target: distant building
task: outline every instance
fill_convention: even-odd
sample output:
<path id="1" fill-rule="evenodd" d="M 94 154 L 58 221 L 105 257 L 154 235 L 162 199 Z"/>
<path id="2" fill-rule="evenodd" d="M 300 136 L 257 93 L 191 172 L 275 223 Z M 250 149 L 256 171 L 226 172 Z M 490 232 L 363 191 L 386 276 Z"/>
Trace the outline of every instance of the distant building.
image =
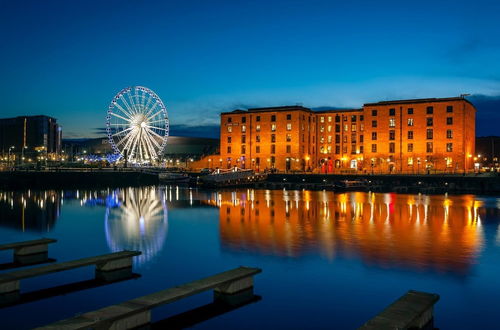
<path id="1" fill-rule="evenodd" d="M 35 116 L 21 116 L 13 118 L 8 118 L 0 119 L 0 151 L 5 158 L 11 148 L 10 154 L 17 159 L 23 157 L 39 157 L 36 155 L 44 155 L 42 157 L 55 157 L 59 155 L 61 151 L 62 131 L 55 118 L 43 115 Z"/>
<path id="2" fill-rule="evenodd" d="M 388 101 L 364 104 L 360 109 L 316 111 L 300 106 L 289 106 L 247 109 L 221 113 L 221 137 L 220 154 L 208 157 L 197 163 L 193 167 L 225 168 L 238 167 L 258 170 L 275 169 L 282 171 L 313 171 L 321 173 L 402 173 L 447 172 L 465 171 L 474 169 L 475 139 L 475 119 L 476 109 L 469 101 L 461 97 Z"/>
<path id="3" fill-rule="evenodd" d="M 178 166 L 185 166 L 187 162 L 193 161 L 210 154 L 218 152 L 219 140 L 211 138 L 183 137 L 175 136 L 169 136 L 163 155 L 163 159 L 167 161 L 167 165 Z M 65 154 L 73 161 L 85 155 L 92 155 L 103 156 L 114 152 L 111 147 L 108 138 L 100 138 L 67 139 L 63 140 L 63 149 Z"/>
<path id="4" fill-rule="evenodd" d="M 473 157 L 477 157 L 478 163 L 480 163 L 482 167 L 498 169 L 500 164 L 499 160 L 500 158 L 500 136 L 490 136 L 486 137 L 476 137 L 476 155 Z"/>

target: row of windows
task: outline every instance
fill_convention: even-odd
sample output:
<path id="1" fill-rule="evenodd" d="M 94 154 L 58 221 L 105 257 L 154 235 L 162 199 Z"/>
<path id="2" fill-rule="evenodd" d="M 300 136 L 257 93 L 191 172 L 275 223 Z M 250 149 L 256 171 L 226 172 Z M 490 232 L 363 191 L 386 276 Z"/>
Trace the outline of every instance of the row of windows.
<path id="1" fill-rule="evenodd" d="M 433 142 L 427 142 L 426 145 L 426 152 L 428 153 L 432 153 L 433 151 Z M 453 152 L 453 143 L 446 143 L 446 151 L 449 152 Z M 389 153 L 395 153 L 395 143 L 389 143 Z M 408 143 L 407 146 L 407 152 L 413 152 L 413 147 L 414 147 L 413 143 Z M 377 144 L 372 144 L 371 147 L 371 152 L 376 154 L 377 150 Z"/>
<path id="2" fill-rule="evenodd" d="M 332 153 L 332 146 L 320 146 L 320 153 Z M 426 153 L 433 153 L 433 142 L 426 142 Z M 395 143 L 389 143 L 388 153 L 396 153 Z M 453 143 L 446 143 L 446 152 L 453 152 Z M 414 147 L 413 143 L 407 143 L 407 152 L 414 152 Z M 358 150 L 356 148 L 356 144 L 352 144 L 351 149 L 351 153 L 354 154 L 358 153 Z M 276 151 L 276 147 L 273 143 L 270 147 L 270 153 L 275 155 Z M 377 144 L 371 144 L 371 152 L 376 154 L 377 150 Z M 241 154 L 246 154 L 246 146 L 242 144 L 241 149 Z M 336 144 L 335 149 L 335 154 L 340 154 L 340 146 Z M 286 144 L 286 153 L 291 153 L 291 146 Z M 261 147 L 256 145 L 255 150 L 256 154 L 261 152 Z M 347 146 L 343 146 L 343 154 L 348 152 Z M 230 154 L 232 150 L 230 145 L 227 148 L 227 153 Z M 363 153 L 363 146 L 360 146 L 359 149 L 359 153 Z"/>
<path id="3" fill-rule="evenodd" d="M 347 121 L 349 116 L 345 115 L 335 115 L 335 122 L 340 122 L 342 116 L 343 121 Z M 434 114 L 434 107 L 429 105 L 426 109 L 426 114 Z M 389 108 L 389 116 L 396 116 L 396 108 Z M 453 106 L 447 106 L 446 111 L 448 113 L 453 113 Z M 413 108 L 408 108 L 406 113 L 410 115 L 415 113 Z M 358 117 L 357 115 L 351 115 L 351 121 L 356 122 Z M 371 112 L 372 116 L 377 116 L 379 111 L 374 109 Z M 275 123 L 276 119 L 276 115 L 271 115 L 270 121 Z M 286 120 L 292 120 L 292 114 L 286 114 Z M 241 123 L 246 123 L 246 116 L 241 116 Z M 256 122 L 261 122 L 261 116 L 257 114 L 256 118 Z M 320 122 L 323 123 L 325 122 L 325 116 L 320 116 Z M 332 116 L 327 116 L 326 118 L 328 122 L 332 122 Z M 359 115 L 359 121 L 364 121 L 364 115 Z M 227 117 L 227 122 L 232 124 L 232 117 Z M 303 119 L 305 120 L 305 116 L 303 115 Z M 314 123 L 314 116 L 313 121 Z M 310 122 L 310 116 L 309 119 Z"/>
<path id="4" fill-rule="evenodd" d="M 270 146 L 270 152 L 271 154 L 275 154 L 276 152 L 276 147 L 274 144 Z M 246 152 L 246 147 L 247 146 L 243 145 L 241 147 L 241 154 L 245 154 Z M 291 147 L 290 145 L 286 145 L 286 153 L 291 153 Z M 256 145 L 255 150 L 256 153 L 260 153 L 261 151 L 261 147 Z M 229 146 L 227 148 L 227 153 L 230 154 L 231 154 L 232 150 L 232 148 L 233 147 Z"/>
<path id="5" fill-rule="evenodd" d="M 396 126 L 396 122 L 395 118 L 389 118 L 389 127 L 393 128 Z M 426 118 L 426 125 L 429 126 L 433 126 L 433 117 L 430 117 Z M 447 117 L 446 120 L 446 124 L 449 125 L 453 125 L 453 117 Z M 407 121 L 407 125 L 410 126 L 414 126 L 414 119 L 412 118 L 408 118 Z M 372 127 L 374 128 L 378 127 L 378 123 L 377 120 L 372 120 Z"/>
<path id="6" fill-rule="evenodd" d="M 433 129 L 427 129 L 426 132 L 426 138 L 429 139 L 433 139 Z M 389 133 L 389 140 L 395 140 L 396 134 L 395 130 L 390 130 Z M 453 131 L 449 129 L 449 130 L 446 131 L 446 138 L 451 139 L 453 138 Z M 407 139 L 413 139 L 414 137 L 414 132 L 412 131 L 408 131 L 407 134 Z M 372 136 L 371 139 L 376 141 L 378 136 L 377 132 L 372 132 Z"/>
<path id="7" fill-rule="evenodd" d="M 356 148 L 356 144 L 352 144 L 351 147 L 351 154 L 356 154 L 365 152 L 364 151 L 363 146 L 360 146 L 358 151 Z M 325 153 L 323 154 L 332 153 L 332 146 L 321 146 L 320 149 L 320 153 Z M 343 154 L 347 154 L 348 152 L 348 148 L 346 145 L 342 147 L 342 152 Z M 341 146 L 337 145 L 335 147 L 335 154 L 340 154 L 340 147 Z"/>
<path id="8" fill-rule="evenodd" d="M 340 115 L 342 116 L 336 115 L 335 118 L 335 122 L 340 122 L 341 120 L 341 116 L 343 119 L 343 121 L 347 121 L 349 116 L 345 115 Z M 358 116 L 354 115 L 351 115 L 351 122 L 356 122 L 358 117 Z M 325 122 L 325 118 L 324 116 L 320 116 L 320 123 L 324 123 Z M 364 115 L 359 115 L 359 122 L 360 121 L 364 121 Z M 330 116 L 327 117 L 328 122 L 332 122 L 332 117 Z"/>
<path id="9" fill-rule="evenodd" d="M 426 114 L 433 114 L 434 112 L 434 107 L 432 106 L 428 106 L 426 109 Z M 390 108 L 389 111 L 389 116 L 395 116 L 396 114 L 396 109 L 394 108 Z M 446 112 L 449 113 L 453 113 L 453 106 L 447 106 L 446 108 Z M 406 113 L 410 115 L 415 113 L 413 108 L 408 108 Z M 373 109 L 371 112 L 372 116 L 377 116 L 378 114 L 378 110 Z"/>

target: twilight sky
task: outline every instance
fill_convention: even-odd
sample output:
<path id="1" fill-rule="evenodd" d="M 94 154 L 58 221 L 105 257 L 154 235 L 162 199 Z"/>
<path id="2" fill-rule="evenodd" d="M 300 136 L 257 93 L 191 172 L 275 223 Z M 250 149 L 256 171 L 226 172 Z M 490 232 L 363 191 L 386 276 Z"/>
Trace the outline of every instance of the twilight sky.
<path id="1" fill-rule="evenodd" d="M 30 114 L 44 114 L 59 118 L 65 137 L 95 136 L 104 125 L 107 106 L 114 95 L 126 86 L 141 85 L 153 89 L 166 103 L 174 135 L 217 136 L 218 112 L 244 107 L 288 105 L 300 103 L 308 107 L 361 107 L 363 103 L 402 98 L 445 97 L 468 93 L 478 109 L 477 136 L 498 134 L 500 120 L 500 1 L 345 1 L 237 1 L 165 1 L 17 0 L 0 0 L 0 117 Z"/>

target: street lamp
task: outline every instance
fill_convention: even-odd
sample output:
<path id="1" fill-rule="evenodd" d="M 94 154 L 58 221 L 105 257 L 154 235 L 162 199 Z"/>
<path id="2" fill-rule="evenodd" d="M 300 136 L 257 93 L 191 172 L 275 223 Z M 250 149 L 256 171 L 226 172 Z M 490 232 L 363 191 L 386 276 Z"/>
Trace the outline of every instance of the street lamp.
<path id="1" fill-rule="evenodd" d="M 14 146 L 10 146 L 12 147 L 9 147 L 8 152 L 8 164 L 10 167 L 10 160 L 11 150 L 16 148 Z"/>
<path id="2" fill-rule="evenodd" d="M 28 146 L 23 146 L 22 151 L 22 159 L 21 157 L 22 161 L 23 165 L 24 163 L 24 158 L 25 160 L 24 154 L 24 150 L 28 148 Z"/>

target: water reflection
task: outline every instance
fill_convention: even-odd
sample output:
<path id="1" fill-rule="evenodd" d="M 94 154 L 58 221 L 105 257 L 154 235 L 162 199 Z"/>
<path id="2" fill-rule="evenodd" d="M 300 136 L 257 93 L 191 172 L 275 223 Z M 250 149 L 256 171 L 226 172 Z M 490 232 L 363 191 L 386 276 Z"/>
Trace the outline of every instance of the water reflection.
<path id="1" fill-rule="evenodd" d="M 112 192 L 108 197 L 111 202 L 106 210 L 105 223 L 105 232 L 108 245 L 112 251 L 133 250 L 137 250 L 142 251 L 142 255 L 134 260 L 140 264 L 148 261 L 162 249 L 167 236 L 168 227 L 167 210 L 165 199 L 165 190 L 154 187 L 143 187 L 141 188 L 132 188 L 120 189 Z"/>
<path id="2" fill-rule="evenodd" d="M 0 192 L 0 226 L 7 227 L 22 231 L 51 232 L 55 227 L 65 201 L 88 208 L 104 208 L 104 230 L 108 246 L 111 251 L 131 250 L 142 250 L 142 255 L 133 261 L 141 264 L 149 260 L 161 250 L 166 239 L 168 230 L 167 209 L 165 194 L 165 188 L 150 186 L 149 187 L 95 190 L 81 190 L 11 191 Z"/>
<path id="3" fill-rule="evenodd" d="M 277 191 L 263 190 L 203 191 L 172 186 L 95 190 L 0 192 L 0 225 L 22 231 L 50 232 L 54 229 L 62 209 L 66 207 L 94 208 L 104 222 L 104 232 L 107 245 L 112 252 L 126 249 L 143 251 L 138 263 L 148 262 L 163 249 L 168 233 L 168 209 L 213 207 L 218 209 L 219 238 L 222 249 L 234 253 L 269 255 L 285 258 L 313 257 L 353 259 L 360 259 L 366 264 L 381 267 L 461 274 L 469 274 L 485 243 L 485 230 L 483 222 L 493 224 L 489 231 L 494 244 L 500 245 L 500 199 L 479 197 L 471 195 L 453 196 L 441 195 L 437 196 L 364 193 L 337 193 L 322 191 Z"/>
<path id="4" fill-rule="evenodd" d="M 220 207 L 219 223 L 222 247 L 228 251 L 261 254 L 295 258 L 307 255 L 322 255 L 327 258 L 360 258 L 367 264 L 383 267 L 396 267 L 467 274 L 483 246 L 484 236 L 482 226 L 482 203 L 471 195 L 461 196 L 436 196 L 359 193 L 343 193 L 300 191 L 261 191 L 248 190 L 237 192 L 220 192 L 215 194 L 209 202 Z"/>
<path id="5" fill-rule="evenodd" d="M 46 191 L 28 191 L 23 192 L 17 191 L 0 191 L 0 226 L 23 231 L 46 232 L 50 231 L 55 225 L 56 221 L 59 217 L 62 203 L 60 192 L 52 190 Z"/>

